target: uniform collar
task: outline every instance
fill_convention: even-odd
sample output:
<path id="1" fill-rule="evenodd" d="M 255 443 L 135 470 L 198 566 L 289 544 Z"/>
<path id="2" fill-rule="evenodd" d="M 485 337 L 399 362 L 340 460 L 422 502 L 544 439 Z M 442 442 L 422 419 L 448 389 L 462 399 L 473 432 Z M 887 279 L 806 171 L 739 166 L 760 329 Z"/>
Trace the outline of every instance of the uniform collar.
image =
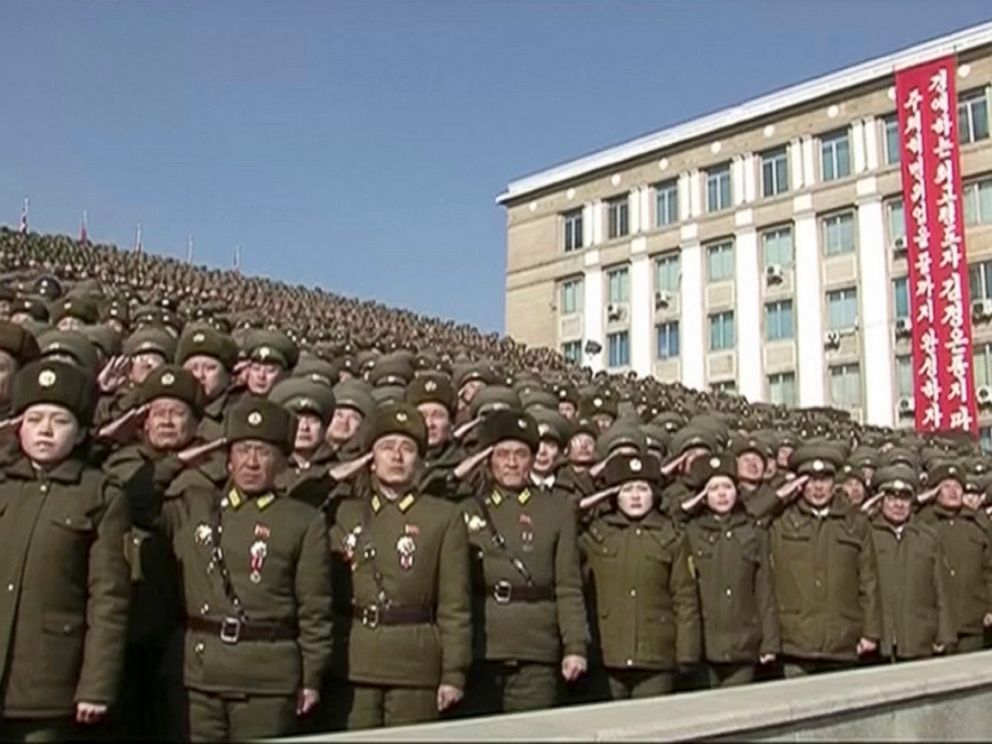
<path id="1" fill-rule="evenodd" d="M 371 497 L 370 504 L 373 513 L 378 514 L 384 509 L 391 504 L 402 514 L 406 513 L 416 501 L 417 497 L 415 492 L 410 492 L 394 501 L 387 499 L 376 490 L 374 490 Z"/>
<path id="2" fill-rule="evenodd" d="M 527 487 L 518 492 L 508 492 L 504 491 L 498 487 L 494 487 L 492 492 L 488 500 L 491 505 L 498 508 L 502 503 L 509 501 L 514 500 L 522 506 L 526 505 L 532 499 L 532 491 Z"/>
<path id="3" fill-rule="evenodd" d="M 253 501 L 258 511 L 264 511 L 272 505 L 277 499 L 277 494 L 273 491 L 269 491 L 263 494 L 251 496 L 247 496 L 243 494 L 234 486 L 230 485 L 225 496 L 221 501 L 221 508 L 233 511 L 237 511 L 245 507 L 248 502 Z"/>
<path id="4" fill-rule="evenodd" d="M 540 476 L 532 472 L 530 476 L 531 483 L 539 488 L 551 489 L 557 485 L 557 477 L 555 473 L 545 477 Z"/>
<path id="5" fill-rule="evenodd" d="M 714 513 L 708 509 L 698 517 L 698 522 L 701 527 L 708 530 L 719 531 L 729 528 L 734 528 L 746 523 L 749 521 L 749 517 L 742 505 L 738 502 L 732 510 L 721 519 Z"/>
<path id="6" fill-rule="evenodd" d="M 78 483 L 84 468 L 86 464 L 74 453 L 53 467 L 44 469 L 36 469 L 28 458 L 22 455 L 15 460 L 7 469 L 7 473 L 24 480 L 49 480 L 64 483 Z"/>
<path id="7" fill-rule="evenodd" d="M 608 524 L 619 527 L 638 526 L 642 526 L 648 528 L 656 528 L 664 526 L 666 522 L 664 515 L 656 509 L 652 508 L 649 512 L 639 519 L 632 519 L 618 509 L 614 508 L 613 510 L 604 514 L 601 519 Z"/>
<path id="8" fill-rule="evenodd" d="M 208 403 L 203 409 L 206 416 L 212 419 L 219 419 L 223 417 L 225 407 L 228 401 L 229 394 L 229 390 L 223 390 L 219 396 Z"/>

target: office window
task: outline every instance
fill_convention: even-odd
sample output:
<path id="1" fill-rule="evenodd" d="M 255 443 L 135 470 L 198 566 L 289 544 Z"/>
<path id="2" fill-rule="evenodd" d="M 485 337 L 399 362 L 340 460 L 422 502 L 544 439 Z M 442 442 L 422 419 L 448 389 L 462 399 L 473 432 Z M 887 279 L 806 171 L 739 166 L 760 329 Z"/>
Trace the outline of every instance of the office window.
<path id="1" fill-rule="evenodd" d="M 845 407 L 852 407 L 860 405 L 861 399 L 861 386 L 860 369 L 858 364 L 845 364 L 830 367 L 830 384 L 831 402 L 835 405 Z"/>
<path id="2" fill-rule="evenodd" d="M 852 287 L 830 292 L 827 293 L 828 315 L 828 330 L 841 330 L 854 327 L 857 321 L 857 289 Z"/>
<path id="3" fill-rule="evenodd" d="M 680 287 L 680 258 L 678 252 L 657 257 L 655 261 L 655 285 L 656 291 L 678 292 Z"/>
<path id="4" fill-rule="evenodd" d="M 972 301 L 986 299 L 992 299 L 992 260 L 969 265 L 970 296 Z"/>
<path id="5" fill-rule="evenodd" d="M 908 277 L 900 277 L 892 280 L 894 311 L 895 318 L 909 318 L 910 314 L 908 287 Z"/>
<path id="6" fill-rule="evenodd" d="M 912 355 L 901 355 L 896 357 L 897 397 L 913 397 L 913 380 L 912 359 Z"/>
<path id="7" fill-rule="evenodd" d="M 850 175 L 850 159 L 849 134 L 847 129 L 843 129 L 820 136 L 821 162 L 821 177 L 824 182 L 840 179 Z"/>
<path id="8" fill-rule="evenodd" d="M 583 307 L 583 279 L 573 279 L 564 281 L 560 286 L 560 301 L 559 305 L 560 313 L 564 315 L 580 312 Z"/>
<path id="9" fill-rule="evenodd" d="M 845 254 L 855 250 L 854 226 L 854 212 L 846 211 L 823 218 L 823 240 L 825 256 L 830 257 Z"/>
<path id="10" fill-rule="evenodd" d="M 893 113 L 883 119 L 883 124 L 885 148 L 886 164 L 891 165 L 899 165 L 900 160 L 899 127 L 897 114 Z"/>
<path id="11" fill-rule="evenodd" d="M 901 199 L 894 199 L 886 202 L 886 207 L 887 221 L 890 241 L 894 241 L 901 238 L 905 239 L 906 235 L 903 203 Z"/>
<path id="12" fill-rule="evenodd" d="M 563 214 L 564 236 L 564 248 L 565 252 L 569 252 L 581 249 L 583 245 L 583 213 L 582 209 L 577 209 Z"/>
<path id="13" fill-rule="evenodd" d="M 992 223 L 992 178 L 985 178 L 964 184 L 962 197 L 963 201 L 964 221 L 967 226 Z"/>
<path id="14" fill-rule="evenodd" d="M 628 198 L 626 195 L 612 199 L 607 202 L 608 216 L 608 238 L 613 239 L 627 235 L 629 230 L 629 207 Z"/>
<path id="15" fill-rule="evenodd" d="M 980 440 L 980 446 L 983 451 L 987 453 L 992 452 L 992 427 L 985 426 L 979 428 Z"/>
<path id="16" fill-rule="evenodd" d="M 629 298 L 629 276 L 628 269 L 625 267 L 619 269 L 615 269 L 608 272 L 608 303 L 628 302 Z"/>
<path id="17" fill-rule="evenodd" d="M 578 363 L 581 363 L 581 341 L 576 340 L 563 343 L 561 348 L 562 354 L 567 360 Z"/>
<path id="18" fill-rule="evenodd" d="M 708 281 L 713 282 L 732 279 L 734 275 L 734 247 L 732 241 L 722 241 L 707 247 Z"/>
<path id="19" fill-rule="evenodd" d="M 727 380 L 725 381 L 714 382 L 710 384 L 710 388 L 713 393 L 727 395 L 732 395 L 736 394 L 736 380 Z"/>
<path id="20" fill-rule="evenodd" d="M 778 264 L 784 267 L 792 266 L 794 259 L 794 254 L 792 230 L 791 226 L 784 226 L 765 231 L 762 235 L 764 265 Z"/>
<path id="21" fill-rule="evenodd" d="M 612 333 L 607 335 L 608 356 L 608 365 L 611 367 L 621 367 L 629 364 L 629 335 L 627 331 Z"/>
<path id="22" fill-rule="evenodd" d="M 989 124 L 987 89 L 983 88 L 958 94 L 958 116 L 959 138 L 960 144 L 969 144 L 989 137 Z"/>
<path id="23" fill-rule="evenodd" d="M 716 351 L 730 349 L 734 348 L 735 342 L 734 315 L 733 310 L 709 315 L 710 342 L 710 351 Z"/>
<path id="24" fill-rule="evenodd" d="M 796 377 L 794 372 L 786 372 L 768 376 L 769 400 L 773 404 L 783 405 L 794 407 L 797 403 Z"/>
<path id="25" fill-rule="evenodd" d="M 656 226 L 670 225 L 678 222 L 678 190 L 676 178 L 657 184 L 655 188 L 656 198 Z"/>
<path id="26" fill-rule="evenodd" d="M 764 197 L 770 197 L 789 191 L 788 164 L 787 148 L 783 147 L 762 154 L 762 187 Z"/>
<path id="27" fill-rule="evenodd" d="M 773 341 L 793 339 L 794 335 L 793 304 L 792 300 L 785 300 L 765 304 L 765 322 L 766 340 Z"/>
<path id="28" fill-rule="evenodd" d="M 707 195 L 707 212 L 713 212 L 729 208 L 732 204 L 731 178 L 729 162 L 706 171 Z"/>
<path id="29" fill-rule="evenodd" d="M 679 357 L 679 323 L 676 321 L 659 324 L 656 327 L 657 343 L 657 358 L 661 360 L 665 360 Z"/>
<path id="30" fill-rule="evenodd" d="M 981 386 L 992 385 L 992 344 L 976 344 L 973 348 L 974 380 L 976 386 Z"/>

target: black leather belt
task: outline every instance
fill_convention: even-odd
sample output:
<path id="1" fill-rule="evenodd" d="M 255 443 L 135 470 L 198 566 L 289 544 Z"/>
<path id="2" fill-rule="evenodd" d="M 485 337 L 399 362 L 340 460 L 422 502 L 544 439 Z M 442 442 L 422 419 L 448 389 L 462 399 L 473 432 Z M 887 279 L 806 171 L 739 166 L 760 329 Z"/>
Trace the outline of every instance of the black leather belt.
<path id="1" fill-rule="evenodd" d="M 354 606 L 352 612 L 353 618 L 368 628 L 374 628 L 380 626 L 412 625 L 433 623 L 434 619 L 434 612 L 432 608 L 411 606 L 405 607 L 382 607 L 378 605 L 371 605 L 367 606 Z"/>
<path id="2" fill-rule="evenodd" d="M 298 637 L 298 630 L 285 624 L 256 622 L 244 622 L 235 617 L 217 618 L 190 616 L 186 622 L 186 627 L 191 630 L 215 634 L 226 644 L 235 644 L 241 641 L 268 641 L 293 640 Z"/>
<path id="3" fill-rule="evenodd" d="M 482 592 L 483 596 L 491 597 L 499 604 L 508 604 L 512 602 L 530 602 L 551 601 L 556 598 L 555 589 L 550 586 L 519 586 L 513 585 L 506 581 L 501 581 L 490 585 Z"/>

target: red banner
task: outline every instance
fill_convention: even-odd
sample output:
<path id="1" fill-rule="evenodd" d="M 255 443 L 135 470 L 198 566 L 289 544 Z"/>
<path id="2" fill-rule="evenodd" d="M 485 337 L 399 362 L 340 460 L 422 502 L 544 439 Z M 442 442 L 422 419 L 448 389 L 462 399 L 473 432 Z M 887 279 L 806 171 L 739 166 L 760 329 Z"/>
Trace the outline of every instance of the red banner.
<path id="1" fill-rule="evenodd" d="M 916 430 L 926 432 L 956 429 L 977 433 L 977 420 L 973 370 L 969 281 L 964 242 L 954 56 L 950 56 L 896 72 L 895 78 L 900 140 L 904 212 L 908 245 L 909 285 L 912 331 Z"/>

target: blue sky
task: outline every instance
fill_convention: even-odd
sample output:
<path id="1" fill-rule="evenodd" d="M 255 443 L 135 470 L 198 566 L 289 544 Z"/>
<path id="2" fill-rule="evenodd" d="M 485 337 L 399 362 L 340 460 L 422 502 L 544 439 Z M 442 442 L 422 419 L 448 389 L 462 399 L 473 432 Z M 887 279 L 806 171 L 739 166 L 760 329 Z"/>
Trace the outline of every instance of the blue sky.
<path id="1" fill-rule="evenodd" d="M 244 270 L 474 323 L 487 330 L 502 330 L 505 253 L 504 214 L 493 200 L 510 179 L 664 126 L 992 17 L 988 1 L 868 0 L 637 2 L 562 1 L 238 2 L 62 1 L 4 2 L 0 27 L 2 114 L 0 118 L 0 223 L 17 224 L 24 195 L 30 195 L 32 229 L 77 234 L 82 210 L 88 210 L 91 238 L 129 246 L 140 220 L 147 250 L 185 257 L 187 234 L 194 234 L 197 262 L 227 266 L 240 243 Z"/>

